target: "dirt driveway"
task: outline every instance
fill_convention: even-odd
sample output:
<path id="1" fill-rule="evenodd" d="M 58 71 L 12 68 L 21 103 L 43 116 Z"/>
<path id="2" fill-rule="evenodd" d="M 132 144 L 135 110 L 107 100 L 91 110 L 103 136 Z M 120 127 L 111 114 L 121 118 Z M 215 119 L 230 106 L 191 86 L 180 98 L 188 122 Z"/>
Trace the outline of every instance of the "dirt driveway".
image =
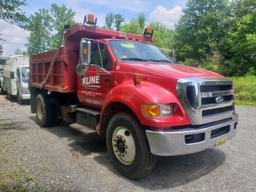
<path id="1" fill-rule="evenodd" d="M 127 191 L 195 191 L 219 191 L 223 192 L 227 191 L 238 192 L 256 191 L 256 108 L 252 107 L 236 107 L 240 117 L 238 134 L 233 140 L 220 147 L 211 149 L 197 154 L 175 157 L 160 158 L 157 167 L 151 175 L 139 181 L 134 181 L 127 179 L 122 176 L 113 168 L 107 153 L 106 146 L 104 138 L 99 137 L 94 133 L 84 133 L 79 130 L 64 125 L 48 129 L 41 128 L 34 122 L 35 116 L 30 113 L 29 105 L 20 105 L 14 102 L 8 101 L 4 96 L 0 96 L 0 190 L 4 191 L 11 188 L 27 191 Z"/>

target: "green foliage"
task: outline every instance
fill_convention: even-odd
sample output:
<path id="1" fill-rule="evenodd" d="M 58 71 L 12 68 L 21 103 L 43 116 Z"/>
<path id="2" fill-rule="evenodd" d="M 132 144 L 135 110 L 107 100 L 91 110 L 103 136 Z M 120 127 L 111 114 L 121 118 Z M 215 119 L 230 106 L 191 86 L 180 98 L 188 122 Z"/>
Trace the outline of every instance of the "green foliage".
<path id="1" fill-rule="evenodd" d="M 28 48 L 28 54 L 30 55 L 38 53 L 40 53 L 58 48 L 58 46 L 60 39 L 61 35 L 60 34 L 63 30 L 64 25 L 67 24 L 74 24 L 74 17 L 75 13 L 70 9 L 63 5 L 61 6 L 57 6 L 59 5 L 52 3 L 50 11 L 45 9 L 41 9 L 32 16 L 31 15 L 31 20 L 28 26 L 28 30 L 30 31 L 30 35 L 28 39 L 27 50 Z"/>
<path id="2" fill-rule="evenodd" d="M 151 23 L 150 25 L 154 30 L 154 31 L 153 37 L 154 43 L 157 47 L 171 49 L 173 48 L 173 40 L 174 32 L 162 24 L 158 23 Z"/>
<path id="3" fill-rule="evenodd" d="M 116 31 L 120 31 L 121 26 L 124 21 L 124 19 L 122 15 L 118 14 L 117 13 L 114 17 L 114 25 L 116 29 Z"/>
<path id="4" fill-rule="evenodd" d="M 3 53 L 3 48 L 1 44 L 0 47 L 0 57 Z"/>
<path id="5" fill-rule="evenodd" d="M 75 12 L 63 5 L 61 6 L 56 5 L 58 4 L 53 3 L 51 6 L 52 25 L 55 32 L 55 34 L 52 34 L 51 39 L 51 49 L 55 49 L 58 48 L 60 36 L 59 31 L 60 33 L 63 29 L 63 26 L 67 24 L 70 25 L 74 24 L 75 22 L 74 20 Z M 63 39 L 62 40 L 63 42 Z"/>
<path id="6" fill-rule="evenodd" d="M 173 38 L 174 32 L 162 24 L 156 22 L 148 24 L 154 29 L 154 37 L 153 35 L 154 44 L 159 47 L 163 48 L 172 49 L 173 45 Z M 124 32 L 132 33 L 137 34 L 142 34 L 144 33 L 145 25 L 145 17 L 143 14 L 139 14 L 136 18 L 133 18 L 130 22 L 126 24 L 121 27 L 121 31 Z"/>
<path id="7" fill-rule="evenodd" d="M 175 30 L 174 44 L 179 60 L 183 63 L 208 69 L 227 75 L 246 75 L 249 69 L 253 69 L 256 70 L 256 0 L 239 0 L 235 1 L 221 0 L 212 0 L 208 1 L 204 0 L 189 0 L 183 14 Z"/>
<path id="8" fill-rule="evenodd" d="M 225 61 L 226 67 L 232 67 L 228 69 L 228 73 L 232 75 L 245 75 L 248 71 L 250 69 L 256 70 L 256 1 L 248 0 L 239 0 L 234 9 L 234 11 L 236 14 L 234 18 L 234 26 L 230 29 L 228 39 L 228 51 L 226 57 L 226 63 Z"/>
<path id="9" fill-rule="evenodd" d="M 108 13 L 105 18 L 105 22 L 106 28 L 111 29 L 112 29 L 112 26 L 114 22 L 114 14 L 112 13 Z"/>
<path id="10" fill-rule="evenodd" d="M 138 24 L 139 22 L 139 26 L 142 30 L 143 29 L 145 28 L 145 24 L 146 20 L 145 15 L 142 13 L 140 13 L 137 18 Z"/>
<path id="11" fill-rule="evenodd" d="M 27 46 L 28 52 L 30 55 L 38 53 L 44 52 L 50 49 L 50 43 L 51 35 L 50 37 L 52 26 L 52 18 L 49 11 L 45 9 L 39 9 L 38 13 L 37 11 L 32 17 L 31 15 L 31 20 L 28 26 L 28 30 L 30 31 L 30 35 L 28 39 L 28 43 Z"/>
<path id="12" fill-rule="evenodd" d="M 199 65 L 203 64 L 208 57 L 214 54 L 213 52 L 217 51 L 221 54 L 227 31 L 223 30 L 229 25 L 229 8 L 226 0 L 189 0 L 187 4 L 187 8 L 184 9 L 184 14 L 181 18 L 176 28 L 176 31 L 174 39 L 175 43 L 175 48 L 177 52 L 178 59 L 183 62 L 186 60 L 192 60 L 196 61 L 195 65 Z"/>
<path id="13" fill-rule="evenodd" d="M 29 20 L 26 16 L 20 9 L 20 7 L 26 5 L 25 0 L 0 0 L 0 18 L 9 23 L 18 25 L 19 27 L 26 28 L 27 24 Z"/>
<path id="14" fill-rule="evenodd" d="M 137 18 L 133 18 L 135 19 L 130 20 L 130 22 L 126 24 L 125 24 L 121 27 L 120 31 L 124 32 L 137 34 L 141 34 L 143 33 L 143 29 L 140 27 L 140 23 L 139 23 Z"/>
<path id="15" fill-rule="evenodd" d="M 116 31 L 120 31 L 122 23 L 124 22 L 124 19 L 122 15 L 120 14 L 118 14 L 108 13 L 105 18 L 105 28 L 110 29 L 112 29 L 113 24 L 114 26 Z"/>
<path id="16" fill-rule="evenodd" d="M 236 104 L 243 105 L 252 105 L 256 106 L 256 76 L 248 76 L 244 77 L 232 77 L 231 80 L 233 81 L 234 85 L 235 92 L 236 98 Z"/>

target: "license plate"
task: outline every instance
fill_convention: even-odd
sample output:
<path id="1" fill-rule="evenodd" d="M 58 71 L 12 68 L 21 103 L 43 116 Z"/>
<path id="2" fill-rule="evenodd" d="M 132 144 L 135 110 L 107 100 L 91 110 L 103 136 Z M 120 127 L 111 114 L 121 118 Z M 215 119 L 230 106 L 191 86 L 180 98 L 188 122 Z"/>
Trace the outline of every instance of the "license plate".
<path id="1" fill-rule="evenodd" d="M 221 145 L 225 143 L 227 139 L 226 136 L 221 136 L 217 138 L 215 144 L 215 146 L 217 146 Z"/>

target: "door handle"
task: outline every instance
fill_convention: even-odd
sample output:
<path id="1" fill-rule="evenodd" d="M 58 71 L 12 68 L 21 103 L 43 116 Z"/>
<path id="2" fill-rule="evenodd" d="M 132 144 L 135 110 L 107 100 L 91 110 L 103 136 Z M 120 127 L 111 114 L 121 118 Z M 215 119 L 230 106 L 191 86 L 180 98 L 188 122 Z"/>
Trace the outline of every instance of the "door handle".
<path id="1" fill-rule="evenodd" d="M 112 81 L 111 77 L 106 75 L 102 75 L 103 81 L 106 82 L 112 82 Z"/>

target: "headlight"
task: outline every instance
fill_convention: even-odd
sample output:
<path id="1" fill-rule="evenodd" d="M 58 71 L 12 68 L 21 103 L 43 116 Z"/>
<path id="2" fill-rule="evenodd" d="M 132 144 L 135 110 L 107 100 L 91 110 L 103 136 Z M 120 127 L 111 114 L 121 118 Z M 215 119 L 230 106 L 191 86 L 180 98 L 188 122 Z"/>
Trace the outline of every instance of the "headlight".
<path id="1" fill-rule="evenodd" d="M 172 105 L 170 104 L 156 104 L 150 105 L 146 104 L 142 106 L 142 112 L 145 117 L 151 118 L 155 118 L 159 117 L 168 116 L 172 115 Z"/>

